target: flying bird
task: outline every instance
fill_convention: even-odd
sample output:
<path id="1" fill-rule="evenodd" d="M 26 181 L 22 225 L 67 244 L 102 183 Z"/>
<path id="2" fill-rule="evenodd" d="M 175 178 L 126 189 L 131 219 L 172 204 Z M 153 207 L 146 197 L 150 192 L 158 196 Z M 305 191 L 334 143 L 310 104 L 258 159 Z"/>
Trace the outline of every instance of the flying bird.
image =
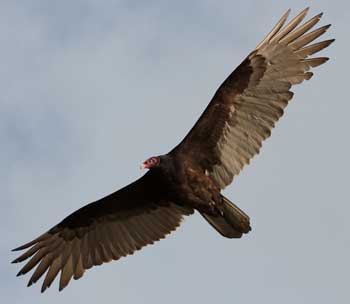
<path id="1" fill-rule="evenodd" d="M 253 157 L 258 154 L 264 140 L 269 137 L 272 129 L 283 114 L 285 108 L 292 97 L 291 87 L 311 78 L 314 74 L 309 70 L 327 62 L 327 57 L 309 57 L 330 45 L 334 39 L 309 44 L 326 32 L 330 25 L 323 26 L 310 31 L 321 20 L 322 12 L 304 23 L 301 23 L 308 11 L 308 7 L 286 24 L 290 9 L 285 13 L 271 31 L 228 77 L 217 90 L 209 104 L 191 130 L 177 146 L 167 154 L 150 157 L 141 165 L 148 170 L 141 178 L 121 189 L 72 213 L 55 226 L 35 239 L 15 249 L 26 251 L 12 262 L 17 263 L 29 259 L 17 275 L 23 275 L 35 268 L 27 286 L 37 282 L 44 275 L 41 292 L 46 291 L 60 272 L 59 291 L 68 285 L 71 279 L 80 279 L 86 270 L 94 266 L 126 256 L 165 237 L 179 226 L 184 217 L 192 214 L 197 211 L 223 236 L 229 238 L 239 238 L 251 230 L 249 216 L 221 193 L 221 192 Z"/>

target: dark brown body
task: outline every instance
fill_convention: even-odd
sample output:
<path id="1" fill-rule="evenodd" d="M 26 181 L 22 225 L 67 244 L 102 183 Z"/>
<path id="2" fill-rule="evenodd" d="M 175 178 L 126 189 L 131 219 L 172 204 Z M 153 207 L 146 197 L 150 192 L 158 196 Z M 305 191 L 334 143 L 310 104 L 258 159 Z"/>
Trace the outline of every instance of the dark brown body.
<path id="1" fill-rule="evenodd" d="M 175 155 L 160 156 L 160 166 L 154 171 L 158 171 L 165 179 L 169 180 L 169 187 L 172 194 L 171 200 L 175 202 L 198 210 L 199 211 L 213 215 L 217 213 L 217 209 L 212 207 L 215 205 L 219 206 L 222 200 L 220 194 L 220 189 L 216 183 L 208 176 L 205 173 L 194 161 L 190 160 L 182 155 Z"/>
<path id="2" fill-rule="evenodd" d="M 249 216 L 226 198 L 221 195 L 219 187 L 215 181 L 193 160 L 186 158 L 181 154 L 177 154 L 173 152 L 167 155 L 159 156 L 160 162 L 158 166 L 150 170 L 149 174 L 157 175 L 157 178 L 167 181 L 164 187 L 165 191 L 168 195 L 168 199 L 180 206 L 184 206 L 199 211 L 206 220 L 222 235 L 229 238 L 236 238 L 241 237 L 243 233 L 247 233 L 251 230 Z"/>

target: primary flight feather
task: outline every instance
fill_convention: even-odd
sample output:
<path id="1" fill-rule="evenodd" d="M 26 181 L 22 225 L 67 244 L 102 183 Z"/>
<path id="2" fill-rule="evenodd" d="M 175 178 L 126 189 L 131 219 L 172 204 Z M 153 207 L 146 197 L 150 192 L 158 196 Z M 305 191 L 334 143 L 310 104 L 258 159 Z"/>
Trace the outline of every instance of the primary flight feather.
<path id="1" fill-rule="evenodd" d="M 194 126 L 180 144 L 167 154 L 148 158 L 142 166 L 150 170 L 138 180 L 100 200 L 89 204 L 74 212 L 48 231 L 32 241 L 15 249 L 26 251 L 12 262 L 16 263 L 29 259 L 17 275 L 21 275 L 35 269 L 27 286 L 36 282 L 45 274 L 41 290 L 45 292 L 60 272 L 59 289 L 66 287 L 72 278 L 77 279 L 83 276 L 85 270 L 97 265 L 121 258 L 157 241 L 173 231 L 179 226 L 184 216 L 192 214 L 196 210 L 222 235 L 229 238 L 238 238 L 250 231 L 250 221 L 247 215 L 220 193 L 233 179 L 260 149 L 263 141 L 270 136 L 271 130 L 279 119 L 292 96 L 291 87 L 311 78 L 313 74 L 310 69 L 319 66 L 329 59 L 325 57 L 309 57 L 330 45 L 335 40 L 326 40 L 311 44 L 317 38 L 327 31 L 330 25 L 311 30 L 321 18 L 320 14 L 301 24 L 308 11 L 305 9 L 284 26 L 290 12 L 289 9 L 265 38 L 228 77 L 219 88 L 204 112 Z"/>

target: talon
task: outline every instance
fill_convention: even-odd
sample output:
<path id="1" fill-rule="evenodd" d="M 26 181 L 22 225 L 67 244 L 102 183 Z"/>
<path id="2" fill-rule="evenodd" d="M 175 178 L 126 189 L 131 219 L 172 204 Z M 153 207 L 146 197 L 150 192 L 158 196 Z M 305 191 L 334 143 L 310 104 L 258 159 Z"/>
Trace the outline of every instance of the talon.
<path id="1" fill-rule="evenodd" d="M 209 213 L 213 213 L 215 208 L 212 202 L 209 202 L 209 204 L 208 209 Z"/>
<path id="2" fill-rule="evenodd" d="M 214 202 L 209 202 L 209 212 L 214 215 L 217 215 L 219 210 L 217 209 Z"/>

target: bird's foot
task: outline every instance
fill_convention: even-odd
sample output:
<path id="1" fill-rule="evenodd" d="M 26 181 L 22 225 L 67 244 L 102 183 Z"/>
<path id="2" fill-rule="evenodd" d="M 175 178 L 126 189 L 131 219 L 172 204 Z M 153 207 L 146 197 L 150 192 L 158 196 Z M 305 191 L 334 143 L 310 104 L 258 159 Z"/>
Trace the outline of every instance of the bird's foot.
<path id="1" fill-rule="evenodd" d="M 209 211 L 212 213 L 214 213 L 216 209 L 215 204 L 213 202 L 209 202 Z"/>
<path id="2" fill-rule="evenodd" d="M 215 202 L 209 202 L 209 213 L 212 215 L 223 215 L 222 211 L 216 206 Z"/>

